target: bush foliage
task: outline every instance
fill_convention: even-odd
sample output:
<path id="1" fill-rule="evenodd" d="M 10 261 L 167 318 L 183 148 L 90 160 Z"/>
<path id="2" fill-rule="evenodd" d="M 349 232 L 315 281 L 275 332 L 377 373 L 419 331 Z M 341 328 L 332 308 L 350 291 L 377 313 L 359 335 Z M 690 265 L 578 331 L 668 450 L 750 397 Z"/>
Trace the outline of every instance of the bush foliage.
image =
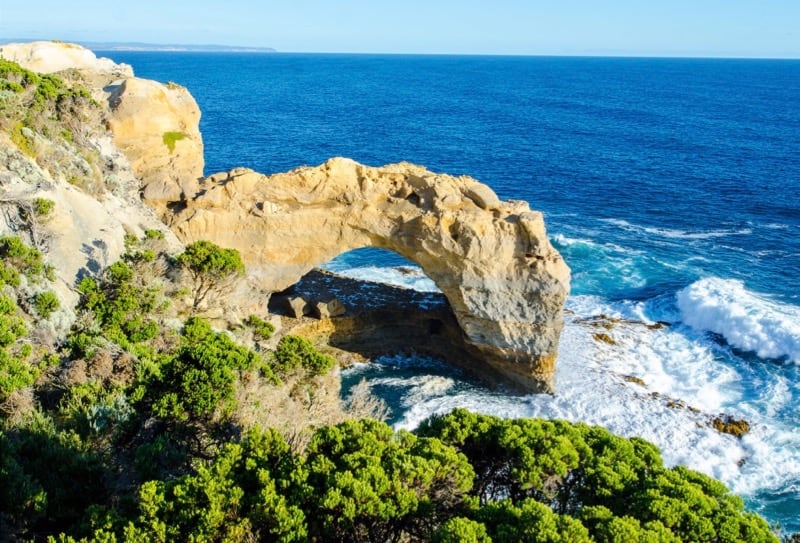
<path id="1" fill-rule="evenodd" d="M 742 504 L 718 483 L 689 469 L 664 467 L 649 444 L 615 437 L 601 428 L 539 420 L 505 420 L 457 410 L 447 416 L 430 418 L 417 433 L 395 432 L 386 424 L 370 420 L 352 421 L 318 429 L 304 454 L 295 454 L 275 431 L 254 429 L 237 442 L 224 445 L 215 456 L 179 478 L 151 480 L 140 485 L 133 508 L 105 508 L 104 525 L 95 528 L 88 540 L 155 541 L 320 541 L 349 542 L 417 541 L 532 542 L 777 542 L 763 519 L 742 510 Z M 478 442 L 493 444 L 500 457 L 479 464 L 506 468 L 496 472 L 481 472 L 470 452 Z M 490 480 L 508 489 L 520 484 L 516 495 L 490 499 L 485 491 Z M 644 462 L 632 455 L 641 446 L 648 450 Z M 556 466 L 551 460 L 566 457 L 572 459 Z M 534 496 L 550 496 L 544 502 Z"/>
<path id="2" fill-rule="evenodd" d="M 201 240 L 188 245 L 183 253 L 177 257 L 178 262 L 189 274 L 193 283 L 193 309 L 198 310 L 209 294 L 222 295 L 225 289 L 231 286 L 235 280 L 244 273 L 244 265 L 237 250 L 222 248 L 211 242 Z"/>
<path id="3" fill-rule="evenodd" d="M 278 430 L 243 424 L 236 416 L 239 387 L 258 379 L 265 389 L 279 382 L 275 374 L 302 381 L 328 372 L 336 362 L 303 338 L 286 334 L 271 353 L 262 354 L 246 348 L 199 317 L 188 317 L 176 331 L 167 325 L 164 256 L 151 248 L 160 236 L 127 237 L 128 254 L 97 277 L 80 282 L 79 319 L 60 355 L 47 357 L 48 363 L 64 360 L 61 366 L 43 374 L 41 364 L 32 364 L 26 316 L 8 292 L 26 276 L 39 277 L 46 270 L 39 254 L 13 238 L 0 238 L 0 277 L 7 288 L 0 296 L 0 404 L 28 389 L 34 406 L 25 420 L 0 419 L 0 540 L 129 542 L 150 541 L 300 542 L 305 541 L 364 542 L 404 541 L 473 542 L 777 542 L 764 520 L 744 510 L 742 501 L 717 481 L 683 467 L 665 468 L 656 447 L 640 438 L 624 439 L 598 427 L 555 420 L 505 419 L 458 410 L 426 420 L 414 432 L 396 431 L 383 422 L 367 419 L 315 427 L 306 448 L 292 448 Z M 182 266 L 214 285 L 241 272 L 239 255 L 198 241 L 177 259 Z M 263 338 L 275 331 L 262 319 L 251 316 L 245 323 Z M 45 298 L 37 312 L 42 315 L 50 304 Z"/>

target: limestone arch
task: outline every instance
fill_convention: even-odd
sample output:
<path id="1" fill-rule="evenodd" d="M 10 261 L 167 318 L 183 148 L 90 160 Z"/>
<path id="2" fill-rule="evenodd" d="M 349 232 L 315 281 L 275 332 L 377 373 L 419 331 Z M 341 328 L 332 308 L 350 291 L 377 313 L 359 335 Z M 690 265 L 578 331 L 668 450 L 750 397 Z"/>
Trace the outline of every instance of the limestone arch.
<path id="1" fill-rule="evenodd" d="M 241 251 L 251 277 L 269 292 L 278 292 L 295 283 L 309 271 L 350 250 L 367 247 L 390 250 L 418 264 L 448 299 L 468 346 L 496 371 L 527 389 L 537 389 L 551 381 L 562 323 L 562 310 L 569 288 L 569 269 L 547 238 L 541 213 L 530 210 L 527 203 L 518 201 L 501 202 L 490 188 L 466 176 L 459 177 L 437 174 L 407 162 L 374 168 L 337 157 L 316 168 L 306 167 L 268 177 L 248 169 L 237 169 L 203 178 L 195 187 L 185 187 L 183 200 L 169 219 L 174 231 L 186 242 L 204 239 Z"/>

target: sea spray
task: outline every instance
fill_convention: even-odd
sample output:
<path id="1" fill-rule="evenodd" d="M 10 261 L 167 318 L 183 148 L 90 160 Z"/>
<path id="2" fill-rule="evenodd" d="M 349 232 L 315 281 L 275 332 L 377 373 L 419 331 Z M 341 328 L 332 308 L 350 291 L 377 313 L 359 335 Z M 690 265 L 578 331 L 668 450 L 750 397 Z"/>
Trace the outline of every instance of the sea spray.
<path id="1" fill-rule="evenodd" d="M 698 280 L 677 293 L 677 305 L 680 310 L 683 322 L 697 330 L 709 331 L 720 335 L 732 346 L 741 350 L 755 352 L 760 358 L 773 359 L 785 357 L 800 364 L 800 308 L 773 301 L 764 296 L 748 291 L 742 281 L 711 277 Z"/>

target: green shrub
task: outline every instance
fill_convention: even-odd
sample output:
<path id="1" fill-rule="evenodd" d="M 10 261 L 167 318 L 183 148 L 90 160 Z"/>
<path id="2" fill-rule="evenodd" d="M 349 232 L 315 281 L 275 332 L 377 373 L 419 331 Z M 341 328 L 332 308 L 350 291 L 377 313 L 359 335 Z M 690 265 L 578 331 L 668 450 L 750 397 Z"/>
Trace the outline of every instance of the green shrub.
<path id="1" fill-rule="evenodd" d="M 161 240 L 165 239 L 165 235 L 162 231 L 153 229 L 147 229 L 144 233 L 146 239 Z"/>
<path id="2" fill-rule="evenodd" d="M 212 331 L 210 325 L 202 319 L 194 317 L 186 321 L 182 335 L 182 345 L 177 354 L 164 366 L 162 379 L 154 388 L 155 399 L 153 409 L 159 417 L 181 421 L 188 420 L 210 420 L 218 410 L 223 415 L 230 413 L 234 407 L 234 390 L 237 370 L 255 369 L 261 361 L 260 357 L 254 352 L 233 342 L 227 335 Z"/>
<path id="3" fill-rule="evenodd" d="M 314 434 L 307 450 L 308 488 L 304 509 L 310 521 L 310 532 L 318 538 L 340 541 L 359 540 L 358 534 L 369 533 L 375 541 L 401 541 L 406 534 L 428 535 L 430 520 L 450 516 L 461 508 L 463 500 L 472 486 L 474 473 L 466 458 L 455 449 L 436 439 L 423 438 L 401 431 L 396 433 L 385 423 L 371 420 L 345 422 L 335 426 L 322 428 Z"/>
<path id="4" fill-rule="evenodd" d="M 273 366 L 279 374 L 285 374 L 301 367 L 307 371 L 311 376 L 324 374 L 335 365 L 335 358 L 318 352 L 311 342 L 299 336 L 288 335 L 281 338 L 273 355 Z"/>
<path id="5" fill-rule="evenodd" d="M 275 330 L 275 328 L 273 324 L 262 319 L 256 315 L 252 314 L 245 320 L 245 324 L 251 328 L 255 337 L 260 340 L 267 340 L 271 337 Z"/>
<path id="6" fill-rule="evenodd" d="M 27 135 L 24 130 L 25 128 L 21 121 L 18 121 L 12 125 L 10 133 L 12 143 L 14 143 L 21 152 L 29 157 L 34 158 L 36 157 L 36 152 L 33 139 Z"/>
<path id="7" fill-rule="evenodd" d="M 418 428 L 417 434 L 440 439 L 466 455 L 476 472 L 476 480 L 472 493 L 483 505 L 476 518 L 484 523 L 494 541 L 580 541 L 585 529 L 595 541 L 722 541 L 775 542 L 775 537 L 763 519 L 744 510 L 742 500 L 730 494 L 721 483 L 684 467 L 665 468 L 655 445 L 638 438 L 624 439 L 602 428 L 564 422 L 533 419 L 506 420 L 457 409 L 448 415 L 431 417 Z M 553 538 L 529 539 L 536 534 L 553 533 Z M 557 539 L 555 534 L 573 534 L 569 539 Z"/>
<path id="8" fill-rule="evenodd" d="M 43 261 L 42 254 L 34 248 L 27 245 L 18 236 L 5 236 L 0 238 L 0 258 L 2 258 L 2 265 L 6 267 L 10 266 L 31 279 L 37 279 L 45 276 L 45 265 Z"/>
<path id="9" fill-rule="evenodd" d="M 78 308 L 92 314 L 99 326 L 91 331 L 75 329 L 68 340 L 76 356 L 86 356 L 96 344 L 100 336 L 115 342 L 125 349 L 135 349 L 136 345 L 154 339 L 159 334 L 159 327 L 154 318 L 161 307 L 161 285 L 157 282 L 143 283 L 142 279 L 137 276 L 136 265 L 122 260 L 114 263 L 105 270 L 99 280 L 86 276 L 77 286 L 81 296 Z"/>
<path id="10" fill-rule="evenodd" d="M 455 517 L 442 524 L 434 533 L 432 539 L 432 543 L 492 543 L 492 539 L 488 535 L 485 526 L 479 522 L 462 517 Z"/>
<path id="11" fill-rule="evenodd" d="M 60 301 L 53 291 L 46 291 L 38 293 L 34 297 L 34 301 L 33 306 L 36 312 L 41 318 L 46 319 L 55 311 L 60 307 Z"/>
<path id="12" fill-rule="evenodd" d="M 21 93 L 27 88 L 39 82 L 39 76 L 33 72 L 23 68 L 16 63 L 0 57 L 0 90 L 10 90 L 16 93 Z"/>
<path id="13" fill-rule="evenodd" d="M 177 261 L 189 274 L 193 282 L 194 292 L 193 310 L 197 310 L 209 294 L 220 294 L 227 288 L 231 286 L 236 279 L 244 274 L 244 265 L 238 250 L 222 248 L 209 241 L 202 240 L 190 244 L 186 247 L 184 252 L 177 257 Z"/>
<path id="14" fill-rule="evenodd" d="M 226 445 L 212 461 L 202 465 L 193 473 L 167 481 L 148 481 L 138 491 L 138 510 L 131 522 L 123 527 L 125 541 L 225 541 L 229 542 L 268 541 L 283 543 L 298 543 L 309 540 L 303 511 L 294 503 L 286 490 L 289 484 L 302 478 L 302 470 L 285 441 L 274 431 L 262 432 L 254 428 L 240 443 Z"/>
<path id="15" fill-rule="evenodd" d="M 41 218 L 45 218 L 49 216 L 53 211 L 56 203 L 52 200 L 44 198 L 36 198 L 33 202 L 33 207 L 34 213 L 37 217 Z"/>

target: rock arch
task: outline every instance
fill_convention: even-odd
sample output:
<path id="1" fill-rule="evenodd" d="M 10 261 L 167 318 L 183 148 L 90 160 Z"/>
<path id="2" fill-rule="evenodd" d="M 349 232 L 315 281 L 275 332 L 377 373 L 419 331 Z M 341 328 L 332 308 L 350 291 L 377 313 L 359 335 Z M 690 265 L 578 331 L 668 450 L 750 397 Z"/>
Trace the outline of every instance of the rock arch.
<path id="1" fill-rule="evenodd" d="M 562 321 L 562 310 L 569 288 L 569 268 L 547 239 L 542 215 L 520 201 L 501 202 L 490 188 L 471 178 L 435 174 L 422 167 L 403 163 L 374 168 L 337 157 L 318 167 L 307 167 L 269 176 L 241 168 L 213 175 L 184 188 L 181 202 L 151 201 L 184 242 L 205 239 L 240 250 L 251 275 L 267 290 L 275 293 L 292 285 L 312 269 L 353 248 L 376 247 L 391 250 L 420 265 L 448 299 L 468 346 L 495 370 L 527 390 L 547 388 L 552 379 Z"/>
<path id="2" fill-rule="evenodd" d="M 78 69 L 100 102 L 107 98 L 109 128 L 140 182 L 142 197 L 185 243 L 203 238 L 241 251 L 251 276 L 267 291 L 277 292 L 291 285 L 311 269 L 350 249 L 376 247 L 392 250 L 419 264 L 447 297 L 468 347 L 495 370 L 528 389 L 540 388 L 552 378 L 561 328 L 563 305 L 569 290 L 569 269 L 547 239 L 541 213 L 530 210 L 526 202 L 501 202 L 490 188 L 470 178 L 439 175 L 405 162 L 373 169 L 339 157 L 315 168 L 306 167 L 268 177 L 248 169 L 236 169 L 197 180 L 203 168 L 202 139 L 199 130 L 199 109 L 186 88 L 134 78 L 130 67 L 99 58 L 79 45 L 39 42 L 3 46 L 3 55 L 31 68 L 46 70 Z"/>

